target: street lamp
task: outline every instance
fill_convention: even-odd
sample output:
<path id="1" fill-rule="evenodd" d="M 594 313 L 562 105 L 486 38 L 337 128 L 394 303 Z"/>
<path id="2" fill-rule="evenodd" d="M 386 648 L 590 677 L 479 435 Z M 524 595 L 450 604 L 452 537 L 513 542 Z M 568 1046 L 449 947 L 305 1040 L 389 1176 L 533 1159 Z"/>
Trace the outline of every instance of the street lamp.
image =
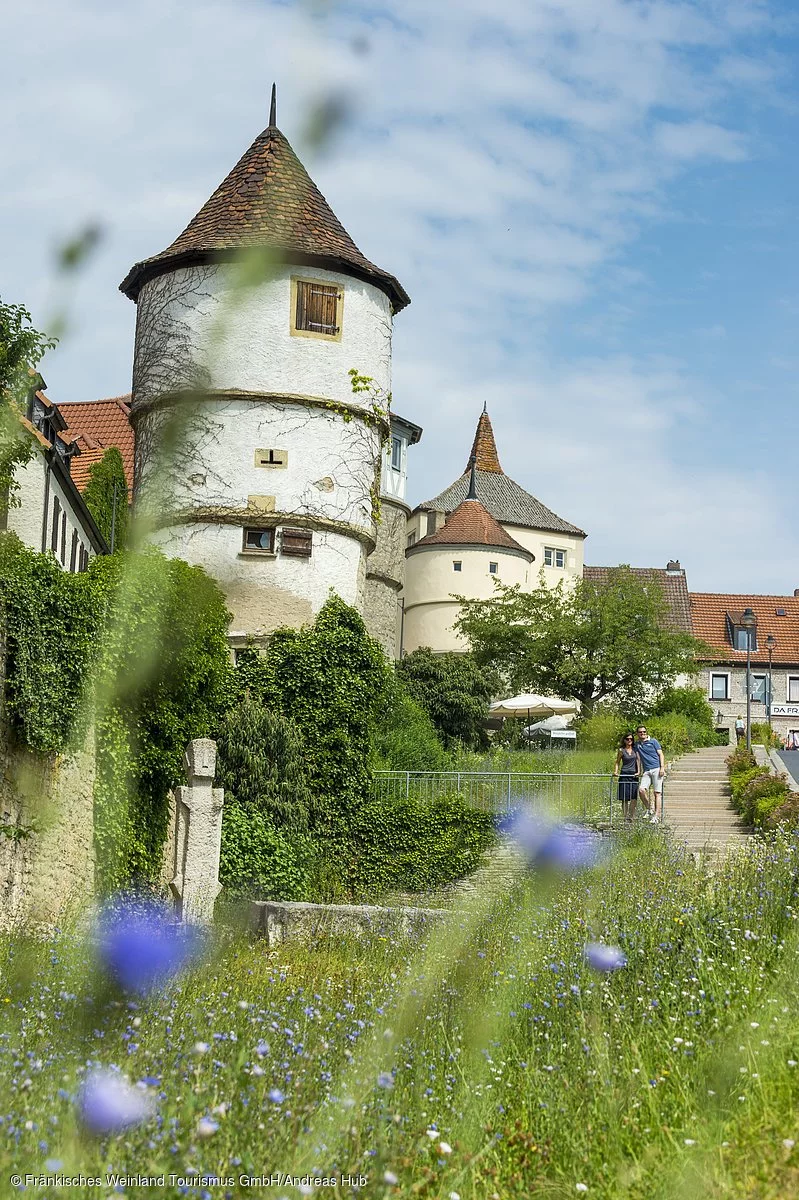
<path id="1" fill-rule="evenodd" d="M 768 686 L 767 709 L 767 717 L 769 729 L 771 732 L 772 722 L 772 654 L 776 644 L 776 640 L 772 634 L 768 634 L 766 642 L 768 652 Z"/>
<path id="2" fill-rule="evenodd" d="M 756 618 L 750 606 L 743 611 L 741 618 L 741 625 L 746 629 L 746 648 L 747 652 L 746 671 L 746 750 L 751 752 L 751 647 L 752 631 L 756 625 Z"/>

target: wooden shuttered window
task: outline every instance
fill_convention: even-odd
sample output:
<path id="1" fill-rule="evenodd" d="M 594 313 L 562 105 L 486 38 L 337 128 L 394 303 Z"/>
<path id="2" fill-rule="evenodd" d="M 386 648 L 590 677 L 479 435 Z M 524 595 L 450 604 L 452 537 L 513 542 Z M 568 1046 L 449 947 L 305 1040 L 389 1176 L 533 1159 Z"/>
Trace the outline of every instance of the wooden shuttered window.
<path id="1" fill-rule="evenodd" d="M 281 553 L 284 555 L 300 557 L 310 557 L 312 553 L 312 531 L 304 529 L 284 528 L 281 533 Z"/>
<path id="2" fill-rule="evenodd" d="M 78 545 L 78 534 L 77 529 L 73 529 L 71 544 L 70 561 L 69 569 L 73 574 L 76 569 L 76 565 Z"/>
<path id="3" fill-rule="evenodd" d="M 56 554 L 58 549 L 59 521 L 61 508 L 58 496 L 53 496 L 53 510 L 51 532 L 51 550 Z"/>
<path id="4" fill-rule="evenodd" d="M 340 332 L 339 316 L 340 290 L 337 286 L 298 280 L 296 286 L 296 302 L 295 325 L 296 330 L 309 332 L 334 337 Z"/>

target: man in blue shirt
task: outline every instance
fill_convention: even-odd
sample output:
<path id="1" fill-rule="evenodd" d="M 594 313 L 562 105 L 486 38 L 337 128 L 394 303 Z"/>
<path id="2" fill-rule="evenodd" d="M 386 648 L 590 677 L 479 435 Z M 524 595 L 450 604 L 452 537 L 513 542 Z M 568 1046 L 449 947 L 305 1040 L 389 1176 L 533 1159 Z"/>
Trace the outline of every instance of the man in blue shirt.
<path id="1" fill-rule="evenodd" d="M 659 742 L 648 735 L 646 728 L 642 725 L 637 730 L 636 749 L 641 760 L 642 774 L 639 785 L 639 796 L 644 807 L 644 817 L 649 816 L 653 824 L 659 823 L 662 815 L 662 798 L 663 778 L 665 774 L 665 762 L 662 748 Z M 649 802 L 649 792 L 651 788 L 653 800 L 651 808 Z M 658 801 L 659 797 L 661 802 L 660 815 L 658 811 Z"/>

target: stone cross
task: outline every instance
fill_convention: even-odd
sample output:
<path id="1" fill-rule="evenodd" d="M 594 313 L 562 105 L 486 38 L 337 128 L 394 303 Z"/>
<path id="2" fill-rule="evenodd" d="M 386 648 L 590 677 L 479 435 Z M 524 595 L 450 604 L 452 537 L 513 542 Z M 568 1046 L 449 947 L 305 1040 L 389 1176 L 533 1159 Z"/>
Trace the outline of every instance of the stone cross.
<path id="1" fill-rule="evenodd" d="M 213 918 L 214 903 L 221 889 L 219 881 L 222 817 L 224 789 L 213 788 L 216 760 L 216 743 L 209 739 L 194 739 L 188 744 L 184 761 L 188 785 L 176 788 L 174 875 L 170 883 L 179 919 L 190 923 L 210 923 Z"/>

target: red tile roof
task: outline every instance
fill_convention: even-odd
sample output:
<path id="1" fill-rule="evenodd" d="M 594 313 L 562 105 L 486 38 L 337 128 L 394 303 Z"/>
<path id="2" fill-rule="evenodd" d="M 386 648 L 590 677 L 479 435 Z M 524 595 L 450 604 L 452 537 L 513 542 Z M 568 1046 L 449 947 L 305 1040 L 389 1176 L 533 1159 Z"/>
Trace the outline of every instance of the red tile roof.
<path id="1" fill-rule="evenodd" d="M 166 250 L 133 266 L 119 288 L 135 301 L 142 286 L 149 278 L 186 263 L 233 257 L 232 253 L 247 248 L 268 246 L 284 252 L 287 261 L 312 263 L 342 270 L 371 282 L 389 296 L 396 312 L 411 302 L 398 280 L 372 263 L 360 251 L 304 168 L 284 135 L 272 123 L 258 137 L 181 234 Z"/>
<path id="2" fill-rule="evenodd" d="M 799 596 L 689 593 L 694 635 L 716 650 L 712 656 L 704 656 L 704 661 L 746 665 L 746 650 L 734 650 L 730 642 L 727 629 L 727 614 L 734 616 L 750 606 L 756 616 L 756 649 L 751 656 L 751 662 L 760 666 L 768 663 L 766 639 L 770 633 L 777 639 L 772 658 L 773 663 L 793 666 L 799 664 Z M 777 615 L 777 609 L 783 609 L 786 615 Z"/>
<path id="3" fill-rule="evenodd" d="M 485 508 L 479 500 L 466 499 L 454 510 L 443 526 L 434 533 L 426 535 L 410 548 L 410 553 L 423 546 L 444 545 L 482 546 L 501 549 L 510 549 L 521 553 L 533 561 L 534 555 L 511 537 Z"/>
<path id="4" fill-rule="evenodd" d="M 97 401 L 64 403 L 57 405 L 68 426 L 64 433 L 65 438 L 76 441 L 80 449 L 80 455 L 76 455 L 71 461 L 71 476 L 82 493 L 88 482 L 90 466 L 101 460 L 107 448 L 117 447 L 121 454 L 127 482 L 129 501 L 132 496 L 134 452 L 134 436 L 132 427 L 129 422 L 130 402 L 131 396 L 127 394 L 115 398 Z"/>
<path id="5" fill-rule="evenodd" d="M 644 580 L 657 583 L 663 592 L 668 608 L 668 623 L 671 628 L 692 634 L 691 612 L 685 572 L 681 569 L 673 572 L 658 568 L 630 568 L 634 574 Z M 583 569 L 583 579 L 598 584 L 605 583 L 610 568 L 585 565 Z"/>
<path id="6" fill-rule="evenodd" d="M 474 457 L 476 470 L 503 474 L 499 459 L 492 427 L 489 417 L 485 408 L 480 416 L 477 427 L 469 461 L 465 473 L 470 471 L 472 457 Z"/>

